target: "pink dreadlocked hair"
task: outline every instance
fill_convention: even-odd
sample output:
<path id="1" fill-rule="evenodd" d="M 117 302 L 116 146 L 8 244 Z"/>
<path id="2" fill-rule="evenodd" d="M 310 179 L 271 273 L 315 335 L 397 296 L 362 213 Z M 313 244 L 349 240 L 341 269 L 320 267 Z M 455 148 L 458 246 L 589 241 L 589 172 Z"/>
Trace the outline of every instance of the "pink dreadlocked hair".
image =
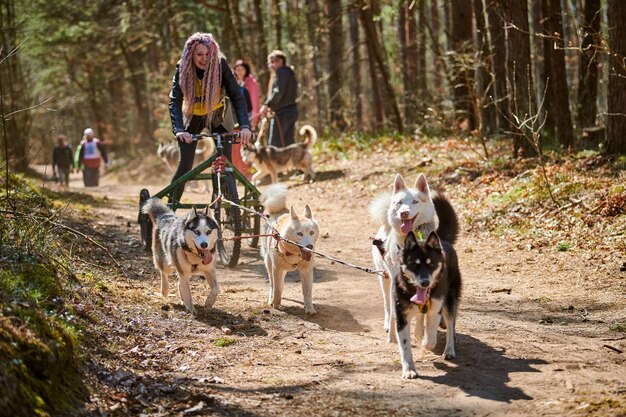
<path id="1" fill-rule="evenodd" d="M 186 128 L 192 117 L 194 104 L 196 95 L 196 84 L 197 80 L 196 67 L 193 61 L 193 54 L 196 46 L 200 43 L 209 48 L 209 58 L 204 69 L 204 75 L 202 81 L 202 89 L 203 93 L 201 103 L 207 112 L 206 121 L 207 126 L 210 124 L 213 113 L 212 109 L 221 99 L 221 64 L 220 66 L 221 55 L 219 46 L 211 34 L 196 32 L 187 39 L 182 54 L 179 72 L 179 85 L 185 99 L 183 106 L 183 121 Z"/>

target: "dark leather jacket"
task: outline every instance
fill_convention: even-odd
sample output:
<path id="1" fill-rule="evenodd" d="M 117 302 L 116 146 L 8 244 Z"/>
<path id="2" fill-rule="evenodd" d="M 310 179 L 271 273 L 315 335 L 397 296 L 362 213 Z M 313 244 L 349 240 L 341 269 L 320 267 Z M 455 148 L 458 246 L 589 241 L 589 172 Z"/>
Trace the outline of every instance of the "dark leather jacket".
<path id="1" fill-rule="evenodd" d="M 297 92 L 297 88 L 298 86 L 294 71 L 288 66 L 282 66 L 276 70 L 275 77 L 270 95 L 265 103 L 273 112 L 278 112 L 282 109 L 296 104 Z"/>
<path id="2" fill-rule="evenodd" d="M 225 58 L 221 58 L 220 64 L 221 66 L 221 84 L 224 89 L 226 94 L 230 99 L 234 109 L 235 114 L 239 122 L 240 128 L 249 128 L 249 123 L 245 99 L 241 93 L 241 89 L 237 82 L 233 73 Z M 177 64 L 170 95 L 169 108 L 172 125 L 172 130 L 174 134 L 185 131 L 182 109 L 183 95 L 179 85 L 179 74 L 180 64 Z"/>

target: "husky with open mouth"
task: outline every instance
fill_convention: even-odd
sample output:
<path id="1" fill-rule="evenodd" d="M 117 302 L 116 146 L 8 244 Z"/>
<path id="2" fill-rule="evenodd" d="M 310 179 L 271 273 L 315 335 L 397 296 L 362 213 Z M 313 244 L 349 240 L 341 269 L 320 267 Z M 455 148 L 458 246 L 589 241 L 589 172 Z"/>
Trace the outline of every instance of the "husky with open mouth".
<path id="1" fill-rule="evenodd" d="M 413 188 L 407 186 L 402 176 L 397 174 L 394 180 L 391 193 L 383 193 L 373 200 L 369 207 L 370 216 L 380 225 L 379 229 L 373 241 L 372 254 L 376 268 L 385 272 L 379 275 L 379 282 L 383 296 L 384 314 L 384 328 L 388 333 L 388 342 L 392 343 L 396 342 L 391 307 L 391 282 L 390 277 L 398 274 L 401 260 L 401 249 L 407 235 L 414 230 L 423 239 L 427 238 L 431 232 L 436 231 L 442 239 L 451 244 L 455 243 L 458 232 L 458 221 L 454 210 L 450 203 L 443 195 L 439 195 L 431 190 L 424 174 L 420 174 L 416 180 Z"/>
<path id="2" fill-rule="evenodd" d="M 410 321 L 413 316 L 417 316 L 416 338 L 423 348 L 433 351 L 437 342 L 437 331 L 443 314 L 446 326 L 446 343 L 443 355 L 445 359 L 452 359 L 456 356 L 454 342 L 456 317 L 461 293 L 462 284 L 457 255 L 451 244 L 440 239 L 436 232 L 432 232 L 425 240 L 417 239 L 415 232 L 410 231 L 404 240 L 399 273 L 391 277 L 392 283 L 392 299 L 402 366 L 402 377 L 409 379 L 417 378 L 417 374 L 412 355 L 410 335 Z"/>
<path id="3" fill-rule="evenodd" d="M 169 291 L 168 276 L 176 271 L 179 278 L 179 291 L 181 300 L 189 312 L 195 312 L 189 285 L 189 281 L 192 275 L 204 275 L 210 287 L 210 292 L 205 302 L 205 306 L 212 307 L 219 293 L 219 288 L 216 277 L 215 262 L 214 254 L 218 238 L 218 225 L 208 207 L 205 211 L 198 212 L 194 206 L 184 219 L 177 217 L 171 209 L 158 198 L 152 198 L 147 201 L 143 207 L 143 212 L 149 216 L 153 226 L 152 252 L 154 264 L 161 274 L 161 294 L 167 298 Z"/>
<path id="4" fill-rule="evenodd" d="M 320 233 L 318 224 L 312 214 L 310 207 L 306 205 L 303 214 L 299 216 L 293 208 L 287 209 L 286 201 L 287 187 L 281 184 L 269 186 L 261 195 L 260 200 L 269 216 L 271 222 L 280 235 L 301 245 L 297 246 L 270 236 L 262 240 L 261 251 L 268 274 L 270 285 L 268 299 L 268 304 L 277 309 L 281 304 L 285 276 L 288 271 L 299 270 L 301 277 L 305 314 L 316 314 L 312 299 L 314 256 L 310 250 L 314 250 Z M 268 225 L 265 233 L 272 233 L 272 229 Z"/>

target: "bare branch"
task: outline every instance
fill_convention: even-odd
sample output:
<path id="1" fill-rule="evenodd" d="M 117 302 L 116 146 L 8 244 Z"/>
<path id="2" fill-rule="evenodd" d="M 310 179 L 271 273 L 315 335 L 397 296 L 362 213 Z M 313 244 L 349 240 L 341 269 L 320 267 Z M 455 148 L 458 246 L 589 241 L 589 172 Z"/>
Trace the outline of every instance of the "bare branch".
<path id="1" fill-rule="evenodd" d="M 27 111 L 35 108 L 42 107 L 43 107 L 47 109 L 47 110 L 54 111 L 56 112 L 57 110 L 45 107 L 44 106 L 44 104 L 53 99 L 53 97 L 50 97 L 38 104 L 36 104 L 27 108 L 17 110 L 8 114 L 3 116 L 4 120 L 7 120 L 12 116 L 21 112 Z"/>

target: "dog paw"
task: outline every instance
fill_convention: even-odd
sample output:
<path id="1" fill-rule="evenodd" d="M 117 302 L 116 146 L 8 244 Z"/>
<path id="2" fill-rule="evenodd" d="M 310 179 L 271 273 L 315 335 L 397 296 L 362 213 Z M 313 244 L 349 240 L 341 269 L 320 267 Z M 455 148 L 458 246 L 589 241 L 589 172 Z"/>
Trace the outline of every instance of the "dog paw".
<path id="1" fill-rule="evenodd" d="M 215 302 L 217 297 L 215 296 L 208 296 L 205 302 L 205 307 L 208 307 L 206 308 L 211 309 L 213 306 Z"/>
<path id="2" fill-rule="evenodd" d="M 313 315 L 317 313 L 314 307 L 312 305 L 310 306 L 305 306 L 305 314 L 309 315 Z"/>
<path id="3" fill-rule="evenodd" d="M 432 351 L 435 349 L 437 341 L 436 337 L 434 338 L 430 338 L 430 340 L 427 336 L 422 342 L 422 347 L 430 351 Z"/>
<path id="4" fill-rule="evenodd" d="M 403 370 L 402 374 L 402 378 L 405 379 L 416 379 L 418 375 L 415 369 L 410 369 L 406 370 Z"/>
<path id="5" fill-rule="evenodd" d="M 445 360 L 448 360 L 455 359 L 456 355 L 455 353 L 455 349 L 453 347 L 451 348 L 446 348 L 444 351 L 443 356 Z"/>

